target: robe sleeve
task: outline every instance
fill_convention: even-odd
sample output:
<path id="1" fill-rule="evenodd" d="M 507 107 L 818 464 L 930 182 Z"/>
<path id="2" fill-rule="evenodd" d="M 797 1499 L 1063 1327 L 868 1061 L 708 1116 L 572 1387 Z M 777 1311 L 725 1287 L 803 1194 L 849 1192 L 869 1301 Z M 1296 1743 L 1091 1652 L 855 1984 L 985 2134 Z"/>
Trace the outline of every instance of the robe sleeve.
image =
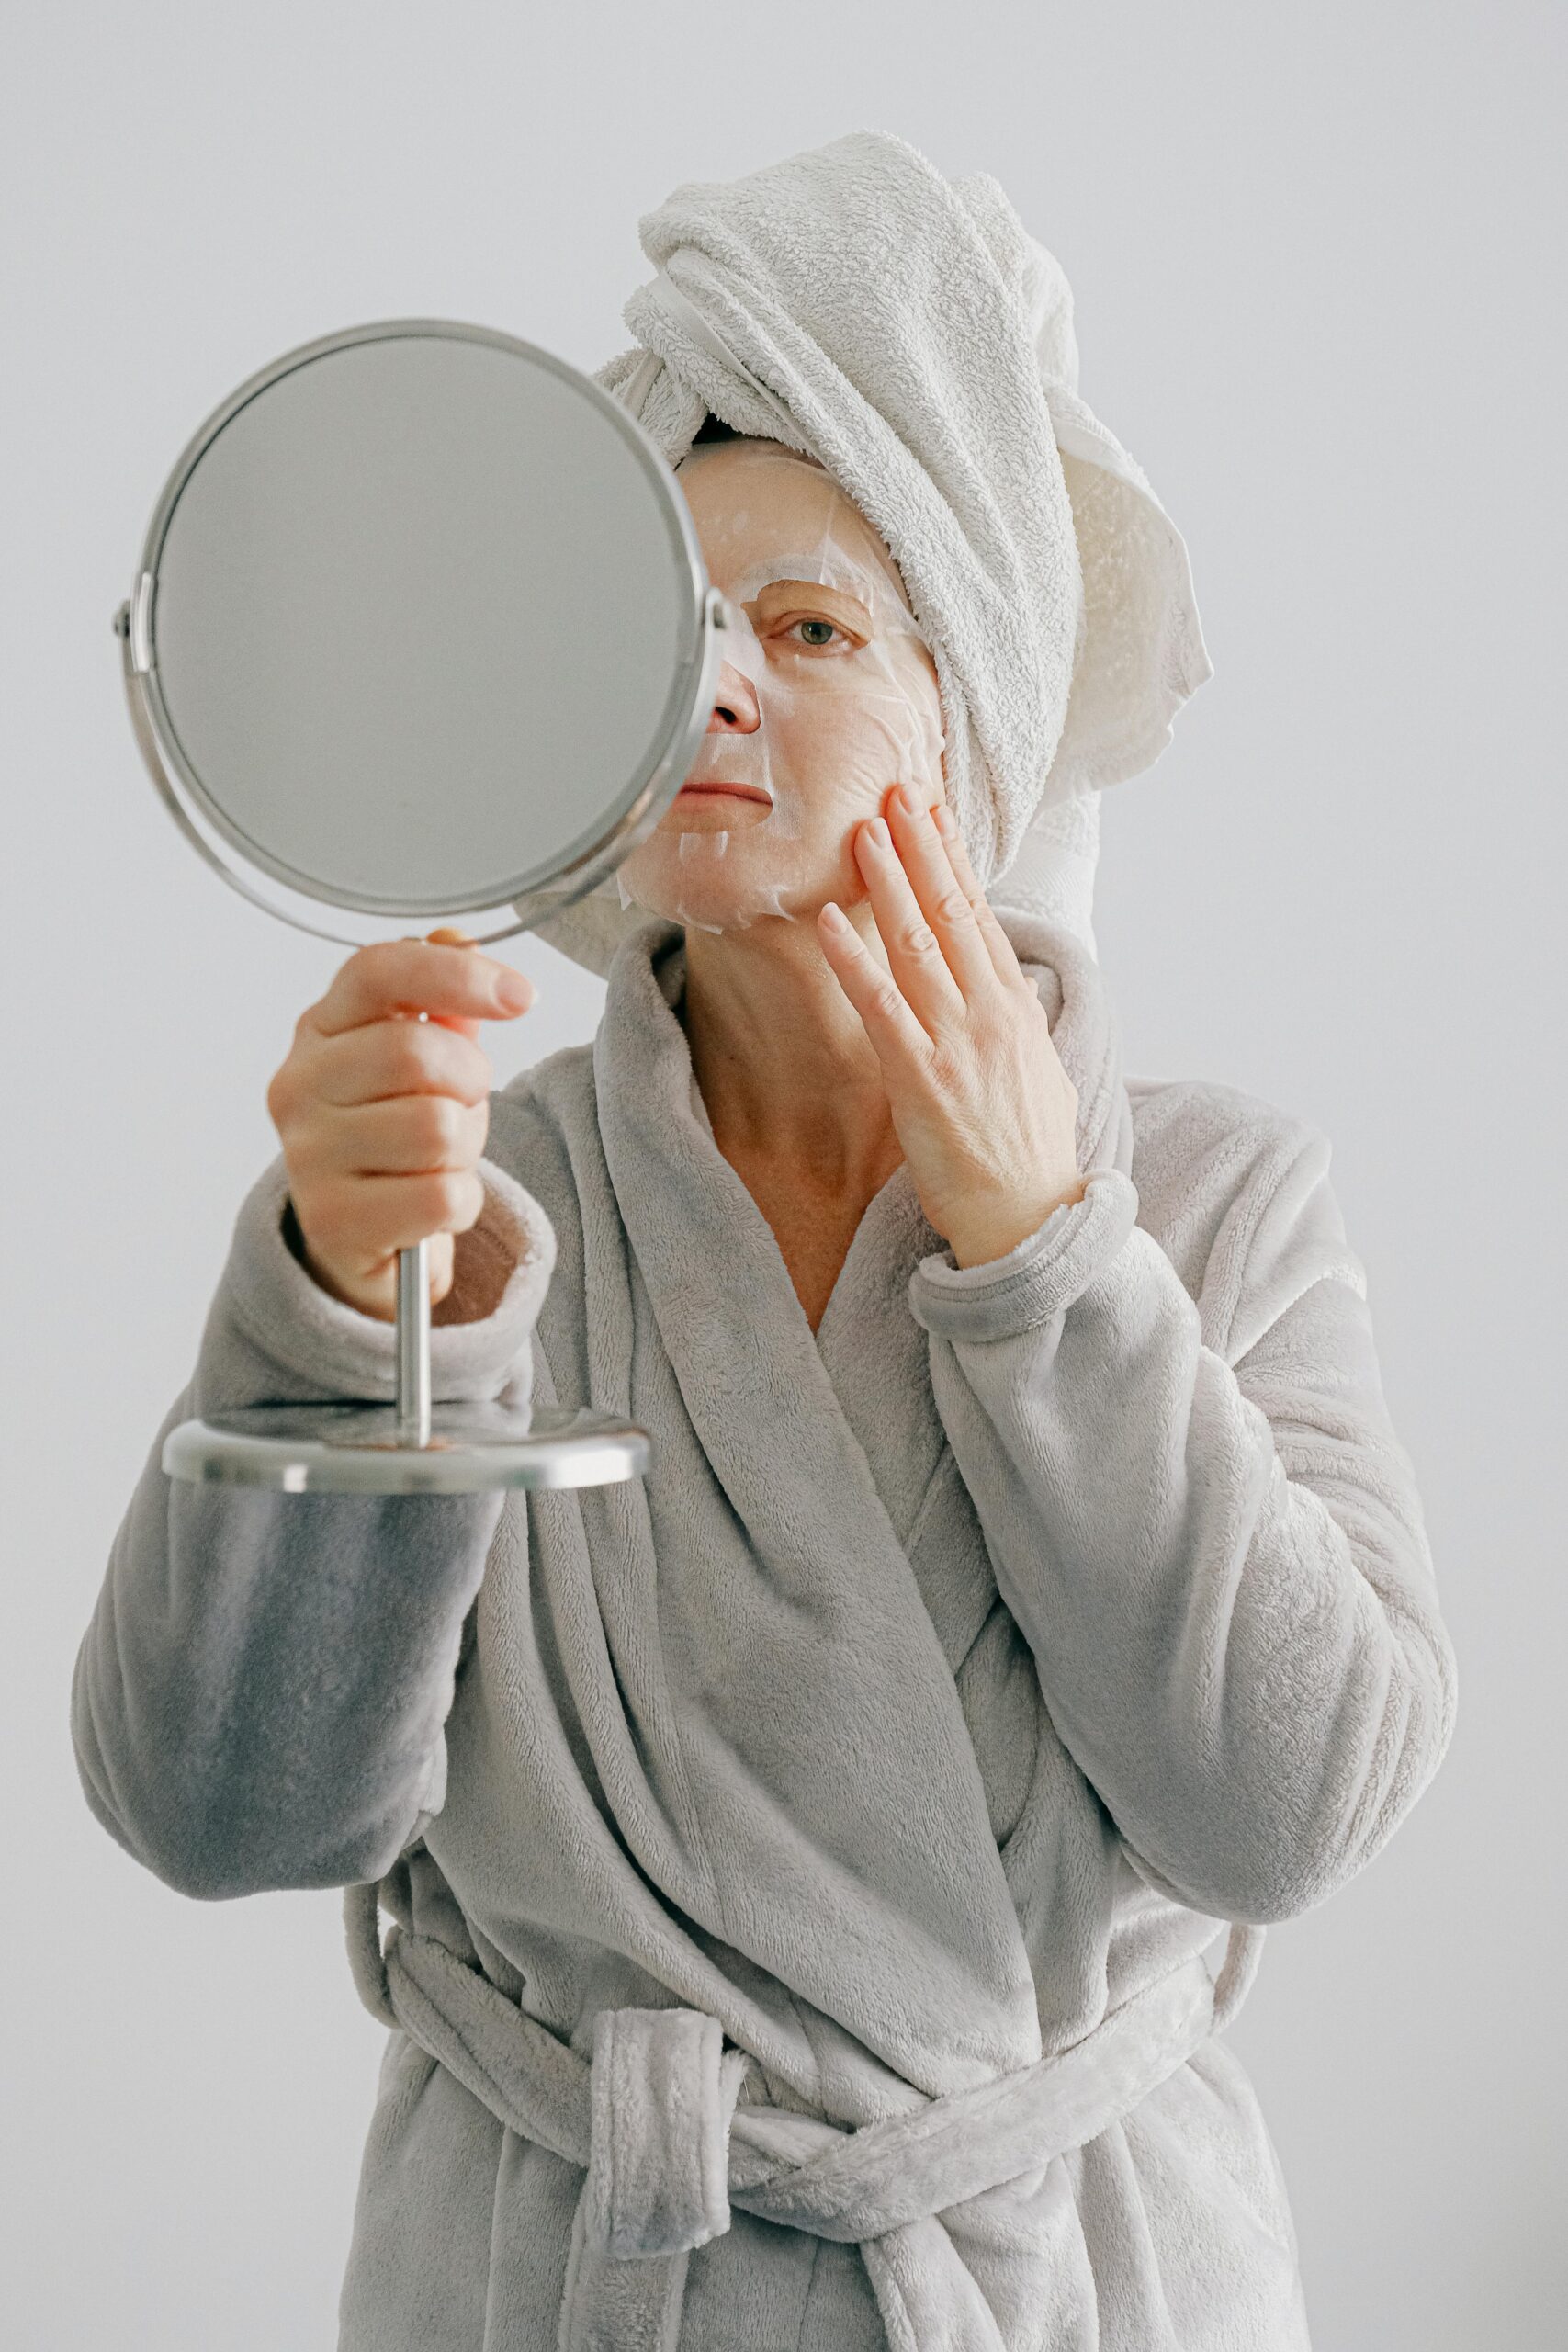
<path id="1" fill-rule="evenodd" d="M 389 1399 L 395 1385 L 394 1328 L 330 1297 L 298 1263 L 283 1237 L 288 1179 L 279 1158 L 243 1204 L 189 1384 L 160 1429 L 119 1531 L 74 1669 L 70 1714 L 79 1772 L 90 1810 L 125 1849 L 178 1892 L 215 1900 L 269 1889 L 332 1886 L 380 1876 L 445 1799 L 446 1737 L 465 1618 L 477 1591 L 503 1499 L 499 1494 L 442 1496 L 299 1495 L 170 1479 L 160 1467 L 164 1438 L 180 1419 L 223 1408 L 279 1400 Z M 458 1240 L 457 1264 L 489 1313 L 432 1328 L 433 1399 L 525 1400 L 530 1393 L 532 1333 L 555 1261 L 555 1235 L 542 1206 L 503 1170 L 481 1159 L 485 1201 L 479 1223 Z"/>
<path id="2" fill-rule="evenodd" d="M 982 1524 L 1001 1594 L 1032 1646 L 1045 1703 L 1065 1746 L 1102 1799 L 1141 1874 L 1167 1894 L 1213 1917 L 1263 1924 L 1302 1913 L 1334 1893 L 1382 1846 L 1434 1774 L 1452 1733 L 1456 1677 L 1410 1459 L 1393 1434 L 1383 1398 L 1360 1261 L 1348 1247 L 1322 1134 L 1297 1120 L 1251 1157 L 1251 1171 L 1221 1207 L 1200 1307 L 1157 1240 L 1135 1223 L 1140 1199 L 1133 1179 L 1113 1169 L 1091 1174 L 1084 1199 L 1058 1209 L 1009 1257 L 961 1271 L 948 1253 L 925 1259 L 910 1280 L 910 1307 L 929 1332 L 935 1401 Z"/>

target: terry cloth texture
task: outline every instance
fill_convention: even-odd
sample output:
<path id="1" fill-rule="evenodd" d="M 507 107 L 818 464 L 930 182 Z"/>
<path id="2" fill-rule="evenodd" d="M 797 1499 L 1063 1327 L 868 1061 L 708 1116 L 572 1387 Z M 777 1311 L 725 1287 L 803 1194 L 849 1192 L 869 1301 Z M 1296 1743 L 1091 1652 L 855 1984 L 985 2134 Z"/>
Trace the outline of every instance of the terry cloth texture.
<path id="1" fill-rule="evenodd" d="M 203 1897 L 345 1884 L 356 1982 L 389 2031 L 343 2291 L 341 2352 L 718 2352 L 781 2345 L 804 2352 L 1278 2352 L 1307 2343 L 1293 2227 L 1268 2130 L 1221 2027 L 1245 1991 L 1262 1926 L 1321 1903 L 1377 1854 L 1433 1774 L 1450 1735 L 1455 1685 L 1414 1476 L 1382 1400 L 1361 1265 L 1347 1241 L 1319 1131 L 1254 1096 L 1206 1082 L 1125 1080 L 1100 971 L 1067 931 L 1010 920 L 1077 1094 L 1085 1192 L 998 1261 L 959 1270 L 898 1169 L 871 1203 L 814 1337 L 770 1228 L 694 1104 L 679 929 L 648 918 L 617 954 L 594 1044 L 558 1053 L 492 1098 L 487 1225 L 518 1261 L 493 1315 L 434 1333 L 437 1394 L 514 1395 L 630 1413 L 653 1438 L 646 1481 L 502 1498 L 280 1497 L 165 1480 L 153 1445 L 76 1666 L 73 1728 L 88 1802 L 113 1836 L 169 1883 Z M 315 1291 L 282 1239 L 279 1162 L 244 1203 L 191 1384 L 169 1417 L 266 1397 L 390 1394 L 391 1330 Z M 1217 1991 L 1205 1955 L 1232 1928 Z"/>
<path id="2" fill-rule="evenodd" d="M 902 139 L 864 130 L 729 183 L 685 184 L 638 224 L 644 252 L 658 272 L 623 312 L 636 344 L 598 372 L 676 465 L 709 411 L 739 432 L 773 438 L 820 460 L 877 530 L 893 554 L 936 660 L 943 710 L 947 788 L 976 871 L 995 903 L 1066 923 L 1089 942 L 1100 788 L 1146 769 L 1170 741 L 1174 712 L 1211 675 L 1184 544 L 1142 470 L 1080 398 L 1071 288 L 1056 259 L 1025 231 L 998 182 L 984 174 L 948 181 Z M 640 911 L 622 909 L 615 878 L 537 925 L 553 944 L 601 974 Z"/>

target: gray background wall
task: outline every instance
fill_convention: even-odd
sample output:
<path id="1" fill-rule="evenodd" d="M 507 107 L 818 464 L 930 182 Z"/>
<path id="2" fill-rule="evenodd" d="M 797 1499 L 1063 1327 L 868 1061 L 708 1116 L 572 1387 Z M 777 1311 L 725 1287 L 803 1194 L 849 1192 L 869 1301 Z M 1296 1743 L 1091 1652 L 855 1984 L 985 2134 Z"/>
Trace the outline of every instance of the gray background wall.
<path id="1" fill-rule="evenodd" d="M 1087 396 L 1144 464 L 1188 537 L 1215 670 L 1156 770 L 1108 795 L 1097 927 L 1137 1072 L 1220 1077 L 1299 1108 L 1329 1130 L 1351 1235 L 1367 1261 L 1390 1400 L 1418 1468 L 1462 1675 L 1461 1726 L 1446 1770 L 1384 1857 L 1322 1912 L 1278 1929 L 1235 2039 L 1258 2082 L 1291 2182 L 1323 2352 L 1529 2352 L 1563 2339 L 1560 1809 L 1564 1618 L 1555 1464 L 1562 1425 L 1562 772 L 1554 688 L 1562 673 L 1562 15 L 1547 5 L 1001 6 L 547 10 L 466 5 L 69 6 L 8 11 L 4 39 L 4 689 L 6 1512 L 3 1598 L 8 1853 L 6 2260 L 12 2344 L 226 2352 L 328 2346 L 381 2035 L 353 1996 L 330 1894 L 197 1905 L 142 1874 L 94 1825 L 79 1794 L 65 1727 L 70 1668 L 117 1522 L 159 1419 L 186 1375 L 238 1200 L 274 1148 L 263 1090 L 338 956 L 253 913 L 194 860 L 157 806 L 132 750 L 109 628 L 165 469 L 209 407 L 273 354 L 343 322 L 394 314 L 452 314 L 522 332 L 591 367 L 624 343 L 618 308 L 645 273 L 634 225 L 679 179 L 729 175 L 864 124 L 899 130 L 946 170 L 992 170 L 1075 285 Z M 495 1042 L 499 1074 L 592 1032 L 600 987 L 529 941 L 536 1009 Z"/>

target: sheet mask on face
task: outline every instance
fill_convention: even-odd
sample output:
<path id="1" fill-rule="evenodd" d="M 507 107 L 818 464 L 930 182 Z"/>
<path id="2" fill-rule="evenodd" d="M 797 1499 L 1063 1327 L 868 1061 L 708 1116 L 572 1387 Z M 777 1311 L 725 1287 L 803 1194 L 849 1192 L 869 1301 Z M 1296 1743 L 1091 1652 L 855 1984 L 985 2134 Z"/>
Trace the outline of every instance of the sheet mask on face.
<path id="1" fill-rule="evenodd" d="M 857 824 L 881 812 L 890 786 L 913 780 L 934 807 L 943 799 L 942 710 L 934 662 L 908 605 L 892 560 L 869 524 L 822 468 L 767 441 L 705 443 L 680 468 L 712 582 L 728 598 L 740 625 L 729 631 L 714 721 L 690 778 L 652 834 L 617 872 L 621 903 L 716 933 L 746 927 L 764 918 L 811 919 L 829 898 L 852 904 L 866 895 L 850 847 Z"/>

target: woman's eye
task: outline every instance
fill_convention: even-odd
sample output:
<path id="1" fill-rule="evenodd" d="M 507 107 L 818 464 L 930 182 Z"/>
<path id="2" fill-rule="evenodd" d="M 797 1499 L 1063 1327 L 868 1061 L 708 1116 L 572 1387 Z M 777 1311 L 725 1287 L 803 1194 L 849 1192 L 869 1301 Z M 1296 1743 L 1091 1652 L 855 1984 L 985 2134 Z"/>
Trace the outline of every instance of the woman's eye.
<path id="1" fill-rule="evenodd" d="M 828 644 L 838 632 L 835 625 L 824 619 L 817 618 L 805 618 L 796 625 L 802 633 L 802 642 L 811 646 L 820 647 Z"/>

